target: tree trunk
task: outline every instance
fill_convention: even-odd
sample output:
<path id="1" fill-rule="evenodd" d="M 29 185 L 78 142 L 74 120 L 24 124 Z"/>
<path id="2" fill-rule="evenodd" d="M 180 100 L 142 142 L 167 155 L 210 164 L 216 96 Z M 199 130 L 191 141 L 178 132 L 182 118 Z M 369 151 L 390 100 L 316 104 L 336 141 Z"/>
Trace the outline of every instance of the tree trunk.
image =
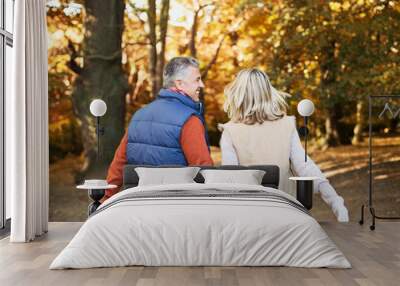
<path id="1" fill-rule="evenodd" d="M 321 64 L 321 72 L 322 76 L 321 85 L 321 89 L 324 94 L 324 104 L 328 115 L 325 121 L 325 131 L 326 131 L 324 143 L 327 147 L 336 146 L 340 144 L 340 139 L 338 131 L 337 124 L 339 120 L 340 108 L 337 103 L 333 103 L 336 101 L 337 94 L 334 94 L 334 90 L 332 90 L 332 86 L 334 86 L 336 81 L 336 76 L 338 68 L 338 65 L 335 54 L 335 46 L 336 44 L 333 38 L 326 46 L 322 48 Z"/>
<path id="2" fill-rule="evenodd" d="M 325 120 L 325 140 L 324 140 L 326 147 L 330 147 L 339 145 L 340 140 L 339 135 L 337 129 L 337 122 L 335 116 L 328 116 Z"/>
<path id="3" fill-rule="evenodd" d="M 199 9 L 197 9 L 194 13 L 193 19 L 193 23 L 191 29 L 191 33 L 189 45 L 190 54 L 193 58 L 197 58 L 196 40 L 198 28 L 198 15 L 201 10 Z"/>
<path id="4" fill-rule="evenodd" d="M 167 35 L 169 17 L 169 13 L 170 1 L 168 0 L 163 0 L 162 3 L 160 18 L 160 25 L 159 23 L 160 31 L 160 40 L 161 46 L 157 61 L 157 70 L 156 75 L 157 89 L 157 93 L 162 86 L 163 82 L 163 73 L 165 62 L 166 39 Z"/>
<path id="5" fill-rule="evenodd" d="M 157 36 L 156 27 L 157 23 L 156 4 L 156 0 L 148 0 L 148 7 L 147 11 L 148 19 L 149 31 L 148 36 L 150 44 L 149 49 L 149 70 L 151 78 L 152 86 L 152 94 L 154 98 L 157 95 L 158 91 L 157 68 Z"/>
<path id="6" fill-rule="evenodd" d="M 365 124 L 365 119 L 363 114 L 364 112 L 364 108 L 365 104 L 363 100 L 361 99 L 357 102 L 356 113 L 356 124 L 353 131 L 354 133 L 352 140 L 352 145 L 356 145 L 361 143 L 363 142 L 362 131 Z"/>
<path id="7" fill-rule="evenodd" d="M 121 47 L 124 11 L 125 5 L 123 0 L 102 1 L 86 0 L 85 5 L 86 14 L 84 22 L 85 30 L 85 37 L 83 43 L 83 49 L 84 65 L 76 82 L 73 98 L 74 111 L 80 122 L 84 149 L 85 163 L 82 172 L 87 173 L 98 172 L 105 175 L 106 167 L 110 162 L 124 132 L 125 100 L 125 96 L 128 89 L 128 85 L 122 69 L 121 56 Z M 89 108 L 91 101 L 98 97 L 107 103 L 107 113 L 100 119 L 101 124 L 105 129 L 105 133 L 100 139 L 100 161 L 96 157 L 96 146 L 95 119 L 90 113 Z"/>
<path id="8" fill-rule="evenodd" d="M 211 2 L 211 3 L 200 5 L 194 12 L 193 17 L 193 21 L 191 29 L 190 40 L 188 45 L 189 47 L 191 57 L 196 58 L 197 58 L 197 52 L 196 41 L 199 25 L 199 15 L 202 10 L 208 6 L 215 4 Z"/>

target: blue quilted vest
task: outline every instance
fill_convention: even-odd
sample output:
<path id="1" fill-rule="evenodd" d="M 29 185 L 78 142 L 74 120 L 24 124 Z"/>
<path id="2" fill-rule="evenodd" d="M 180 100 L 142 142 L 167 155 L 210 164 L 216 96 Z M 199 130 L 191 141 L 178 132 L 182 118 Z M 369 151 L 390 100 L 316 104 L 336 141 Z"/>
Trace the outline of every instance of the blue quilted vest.
<path id="1" fill-rule="evenodd" d="M 193 115 L 199 117 L 205 126 L 202 104 L 194 101 L 189 97 L 167 89 L 161 89 L 156 100 L 136 112 L 132 118 L 128 128 L 128 140 L 126 152 L 128 164 L 161 165 L 188 165 L 180 145 L 180 136 L 182 128 L 186 121 Z M 207 144 L 209 145 L 207 133 L 207 128 L 205 134 Z"/>

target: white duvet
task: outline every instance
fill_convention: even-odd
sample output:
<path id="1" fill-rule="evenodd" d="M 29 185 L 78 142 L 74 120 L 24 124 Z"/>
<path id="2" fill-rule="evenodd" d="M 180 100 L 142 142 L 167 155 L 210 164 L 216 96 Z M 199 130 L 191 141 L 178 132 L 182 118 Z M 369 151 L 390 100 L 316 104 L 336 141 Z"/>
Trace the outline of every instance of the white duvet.
<path id="1" fill-rule="evenodd" d="M 50 265 L 50 269 L 106 267 L 135 265 L 156 266 L 274 266 L 315 267 L 350 268 L 350 264 L 316 221 L 305 212 L 279 199 L 279 197 L 288 199 L 293 202 L 299 204 L 294 198 L 278 190 L 261 186 L 230 184 L 180 184 L 175 185 L 136 187 L 120 192 L 101 205 L 97 213 L 87 220 L 72 240 Z M 267 199 L 250 197 L 200 197 L 182 196 L 154 198 L 124 199 L 141 192 L 158 191 L 163 192 L 171 190 L 207 192 L 208 190 L 219 191 L 240 191 L 253 190 L 263 191 L 276 195 L 277 199 Z"/>

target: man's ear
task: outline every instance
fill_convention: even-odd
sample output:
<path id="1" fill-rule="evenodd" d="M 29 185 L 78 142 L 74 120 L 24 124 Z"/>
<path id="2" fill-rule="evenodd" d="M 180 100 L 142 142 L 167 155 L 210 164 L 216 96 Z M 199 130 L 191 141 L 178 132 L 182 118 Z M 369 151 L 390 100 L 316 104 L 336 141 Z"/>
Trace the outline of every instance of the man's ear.
<path id="1" fill-rule="evenodd" d="M 182 84 L 183 84 L 182 80 L 175 80 L 175 85 L 177 89 L 181 89 L 182 88 Z"/>

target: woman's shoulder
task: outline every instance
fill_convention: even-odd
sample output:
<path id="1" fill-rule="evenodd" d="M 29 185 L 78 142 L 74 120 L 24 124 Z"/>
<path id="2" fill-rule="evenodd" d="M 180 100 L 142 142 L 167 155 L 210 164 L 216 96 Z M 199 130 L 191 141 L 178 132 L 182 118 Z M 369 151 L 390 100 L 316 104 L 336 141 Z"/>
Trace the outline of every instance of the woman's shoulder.
<path id="1" fill-rule="evenodd" d="M 296 119 L 297 118 L 293 115 L 284 115 L 282 118 L 282 119 L 291 121 L 295 121 Z"/>
<path id="2" fill-rule="evenodd" d="M 296 128 L 296 117 L 293 115 L 285 115 L 283 118 L 287 123 L 288 126 L 294 128 Z"/>
<path id="3" fill-rule="evenodd" d="M 284 115 L 282 118 L 274 120 L 269 121 L 265 121 L 262 123 L 248 124 L 237 122 L 235 122 L 231 120 L 225 123 L 218 123 L 217 127 L 220 132 L 222 132 L 225 130 L 241 128 L 261 128 L 265 125 L 267 126 L 276 124 L 281 125 L 296 126 L 296 117 L 293 115 Z"/>
<path id="4" fill-rule="evenodd" d="M 293 115 L 284 115 L 284 116 L 278 119 L 269 121 L 265 121 L 264 123 L 269 124 L 276 124 L 280 125 L 284 124 L 288 124 L 290 125 L 295 124 L 296 120 L 296 117 Z"/>
<path id="5" fill-rule="evenodd" d="M 295 124 L 296 122 L 296 117 L 293 115 L 286 115 L 283 117 L 287 119 L 286 120 L 290 122 Z"/>
<path id="6" fill-rule="evenodd" d="M 230 120 L 231 121 L 229 121 L 225 123 L 219 123 L 218 122 L 217 127 L 220 132 L 222 132 L 226 129 L 232 128 L 243 124 L 239 123 L 237 123 Z"/>

